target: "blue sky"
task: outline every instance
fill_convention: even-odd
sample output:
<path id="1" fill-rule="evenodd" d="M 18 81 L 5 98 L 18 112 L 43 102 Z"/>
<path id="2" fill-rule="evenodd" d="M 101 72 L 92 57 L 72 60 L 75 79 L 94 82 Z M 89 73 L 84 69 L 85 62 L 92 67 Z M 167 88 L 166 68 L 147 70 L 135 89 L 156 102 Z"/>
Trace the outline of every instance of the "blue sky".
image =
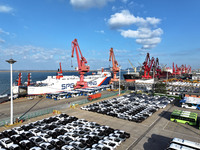
<path id="1" fill-rule="evenodd" d="M 77 37 L 79 46 L 91 69 L 98 69 L 111 66 L 109 59 L 109 51 L 112 46 L 119 65 L 123 68 L 131 67 L 128 61 L 128 58 L 134 65 L 138 66 L 138 62 L 143 63 L 147 52 L 150 52 L 150 56 L 158 57 L 161 64 L 171 67 L 173 62 L 179 65 L 184 64 L 191 65 L 193 69 L 200 68 L 199 58 L 200 54 L 200 29 L 199 31 L 200 23 L 200 0 L 150 0 L 79 0 L 36 0 L 32 1 L 22 0 L 0 0 L 0 7 L 0 69 L 9 69 L 9 65 L 4 60 L 12 58 L 18 61 L 12 68 L 18 70 L 56 70 L 59 66 L 60 61 L 64 70 L 73 70 L 76 65 L 76 58 L 72 58 L 73 68 L 71 68 L 71 42 Z"/>

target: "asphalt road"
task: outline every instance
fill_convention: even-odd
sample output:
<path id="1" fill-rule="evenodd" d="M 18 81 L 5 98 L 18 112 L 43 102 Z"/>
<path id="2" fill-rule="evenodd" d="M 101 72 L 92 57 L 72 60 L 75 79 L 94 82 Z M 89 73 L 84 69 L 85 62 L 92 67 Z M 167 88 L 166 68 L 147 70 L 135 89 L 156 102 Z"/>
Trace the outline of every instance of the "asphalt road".
<path id="1" fill-rule="evenodd" d="M 48 99 L 44 97 L 40 98 L 37 95 L 36 97 L 32 97 L 34 98 L 33 100 L 29 100 L 26 98 L 15 99 L 14 102 L 14 109 L 13 107 L 14 116 L 23 114 L 27 112 L 30 112 L 44 109 L 54 107 L 59 107 L 63 108 L 69 106 L 71 102 L 79 101 L 83 99 L 87 99 L 87 96 L 81 96 L 73 98 L 65 99 L 56 101 L 52 99 Z M 2 120 L 9 117 L 10 115 L 10 102 L 6 102 L 1 104 L 0 105 L 0 120 Z M 103 95 L 109 94 L 112 92 L 107 91 L 103 91 L 102 94 Z"/>

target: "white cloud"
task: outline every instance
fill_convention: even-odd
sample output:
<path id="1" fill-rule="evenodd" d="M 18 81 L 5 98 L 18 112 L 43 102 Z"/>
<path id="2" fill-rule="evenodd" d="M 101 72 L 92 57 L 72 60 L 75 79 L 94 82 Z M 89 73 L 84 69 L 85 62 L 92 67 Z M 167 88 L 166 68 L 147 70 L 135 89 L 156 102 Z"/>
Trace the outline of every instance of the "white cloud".
<path id="1" fill-rule="evenodd" d="M 132 16 L 128 10 L 123 10 L 119 13 L 115 13 L 114 15 L 111 15 L 111 17 L 108 21 L 109 24 L 111 28 L 117 28 L 130 25 L 136 22 L 137 18 L 136 19 L 133 15 Z"/>
<path id="2" fill-rule="evenodd" d="M 110 19 L 108 21 L 109 26 L 112 28 L 118 28 L 131 25 L 133 24 L 139 26 L 143 26 L 145 27 L 151 25 L 155 26 L 159 23 L 160 23 L 161 20 L 157 18 L 153 17 L 148 17 L 145 19 L 141 17 L 136 17 L 132 14 L 128 11 L 130 10 L 123 10 L 119 13 L 115 13 L 114 15 L 111 15 Z"/>
<path id="3" fill-rule="evenodd" d="M 121 34 L 123 37 L 130 38 L 147 38 L 158 37 L 162 35 L 163 34 L 163 30 L 160 28 L 153 30 L 152 30 L 148 28 L 139 28 L 136 30 L 129 30 L 131 29 L 127 30 L 121 30 Z"/>
<path id="4" fill-rule="evenodd" d="M 161 35 L 163 34 L 163 30 L 160 28 L 156 28 L 158 24 L 159 24 L 161 20 L 159 18 L 151 17 L 141 18 L 143 17 L 136 17 L 127 10 L 122 10 L 121 12 L 113 14 L 108 21 L 109 26 L 114 29 L 117 29 L 123 37 L 128 38 L 135 38 L 137 43 L 141 45 L 142 45 L 142 49 L 149 49 L 154 47 L 159 43 L 161 42 Z M 135 29 L 137 30 L 133 30 L 129 29 L 129 30 L 118 29 L 126 26 L 132 26 L 130 25 L 134 25 L 139 28 Z"/>
<path id="5" fill-rule="evenodd" d="M 0 43 L 5 43 L 5 40 L 4 40 L 0 38 Z"/>
<path id="6" fill-rule="evenodd" d="M 106 32 L 103 30 L 97 30 L 99 31 L 94 31 L 98 33 L 104 34 Z"/>
<path id="7" fill-rule="evenodd" d="M 149 49 L 154 48 L 157 44 L 161 42 L 161 38 L 159 37 L 163 34 L 163 30 L 159 28 L 154 30 L 152 30 L 149 28 L 140 28 L 137 30 L 121 30 L 121 35 L 126 38 L 134 38 L 136 39 L 136 43 L 137 43 L 141 45 L 142 45 L 142 49 Z"/>
<path id="8" fill-rule="evenodd" d="M 5 31 L 4 30 L 0 28 L 0 36 L 2 34 L 6 35 L 10 35 L 10 33 Z M 1 38 L 0 39 L 0 44 L 6 43 L 5 42 L 5 40 Z"/>
<path id="9" fill-rule="evenodd" d="M 13 8 L 9 7 L 10 6 L 0 5 L 0 12 L 4 13 L 8 13 L 12 12 Z"/>
<path id="10" fill-rule="evenodd" d="M 4 31 L 4 30 L 0 28 L 0 34 L 4 34 L 9 35 L 11 33 Z"/>
<path id="11" fill-rule="evenodd" d="M 99 8 L 105 6 L 108 2 L 115 1 L 113 0 L 70 0 L 70 3 L 73 7 L 82 9 L 97 8 L 95 7 Z"/>
<path id="12" fill-rule="evenodd" d="M 161 20 L 157 18 L 153 17 L 147 17 L 146 20 L 146 22 L 152 25 L 156 25 L 160 23 Z"/>
<path id="13" fill-rule="evenodd" d="M 161 38 L 157 37 L 153 37 L 155 38 L 143 39 L 136 39 L 136 42 L 143 45 L 153 45 L 157 44 L 161 42 Z"/>
<path id="14" fill-rule="evenodd" d="M 124 3 L 127 3 L 129 1 L 127 0 L 120 0 Z"/>
<path id="15" fill-rule="evenodd" d="M 54 61 L 62 59 L 65 54 L 67 57 L 66 50 L 62 49 L 55 48 L 53 49 L 48 49 L 40 47 L 38 47 L 30 45 L 26 45 L 24 46 L 14 46 L 4 49 L 4 54 L 7 56 L 16 56 L 16 58 L 20 59 L 24 59 L 33 61 L 38 62 L 43 62 Z"/>
<path id="16" fill-rule="evenodd" d="M 116 9 L 116 7 L 114 6 L 112 6 L 112 11 L 115 11 Z"/>

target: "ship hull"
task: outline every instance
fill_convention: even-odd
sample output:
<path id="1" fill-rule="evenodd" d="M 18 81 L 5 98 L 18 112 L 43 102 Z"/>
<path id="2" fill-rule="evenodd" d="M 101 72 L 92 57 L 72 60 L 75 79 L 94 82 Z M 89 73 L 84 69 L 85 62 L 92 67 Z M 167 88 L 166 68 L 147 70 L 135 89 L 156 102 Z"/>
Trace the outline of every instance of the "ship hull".
<path id="1" fill-rule="evenodd" d="M 74 86 L 76 85 L 77 81 L 80 81 L 80 78 L 77 76 L 63 76 L 62 78 L 58 79 L 56 79 L 56 76 L 48 76 L 46 80 L 36 82 L 37 84 L 33 86 L 28 86 L 27 90 L 27 94 L 30 95 L 38 95 L 50 93 L 65 92 L 69 91 L 74 90 Z M 96 87 L 109 84 L 109 83 L 111 79 L 111 73 L 109 72 L 101 72 L 101 73 L 94 75 L 85 76 L 84 79 L 84 81 L 86 81 L 88 85 L 88 87 Z"/>
<path id="2" fill-rule="evenodd" d="M 133 73 L 129 73 L 127 74 L 123 74 L 123 76 L 126 82 L 133 82 L 139 79 L 141 79 L 140 75 L 138 74 L 140 73 L 136 73 L 132 74 Z"/>

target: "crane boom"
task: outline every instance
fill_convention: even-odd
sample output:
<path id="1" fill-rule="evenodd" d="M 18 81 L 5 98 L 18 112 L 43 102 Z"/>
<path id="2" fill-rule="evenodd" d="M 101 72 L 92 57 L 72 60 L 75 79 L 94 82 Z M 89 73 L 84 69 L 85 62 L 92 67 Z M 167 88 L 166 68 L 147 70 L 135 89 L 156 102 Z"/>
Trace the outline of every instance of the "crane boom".
<path id="1" fill-rule="evenodd" d="M 136 66 L 135 68 L 129 59 L 128 60 L 135 72 L 136 72 Z"/>

